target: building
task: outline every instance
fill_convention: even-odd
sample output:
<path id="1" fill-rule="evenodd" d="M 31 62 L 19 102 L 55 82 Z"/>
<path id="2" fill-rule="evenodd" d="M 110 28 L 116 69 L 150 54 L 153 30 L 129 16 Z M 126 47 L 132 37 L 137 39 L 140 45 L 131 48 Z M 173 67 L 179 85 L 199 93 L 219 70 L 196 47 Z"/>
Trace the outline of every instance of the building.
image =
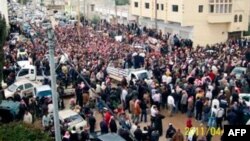
<path id="1" fill-rule="evenodd" d="M 137 21 L 140 25 L 145 25 L 153 28 L 157 27 L 158 30 L 162 30 L 164 34 L 167 32 L 171 33 L 176 34 L 183 38 L 189 38 L 193 40 L 195 45 L 201 45 L 212 44 L 225 41 L 229 38 L 234 38 L 242 36 L 242 31 L 246 31 L 248 28 L 249 14 L 250 4 L 250 0 L 187 0 L 130 0 L 130 10 L 132 15 L 136 17 Z"/>
<path id="2" fill-rule="evenodd" d="M 7 0 L 1 0 L 0 9 L 0 13 L 4 15 L 7 25 L 9 24 L 8 11 L 8 6 L 7 2 L 8 4 Z"/>
<path id="3" fill-rule="evenodd" d="M 80 13 L 80 14 L 85 16 L 86 17 L 91 18 L 94 14 L 95 13 L 94 10 L 97 4 L 98 5 L 106 3 L 110 3 L 108 2 L 112 0 L 94 0 L 96 1 L 90 0 L 65 0 L 65 12 L 67 12 L 74 16 L 77 16 L 78 14 L 78 8 Z"/>
<path id="4" fill-rule="evenodd" d="M 113 22 L 112 21 L 116 16 L 117 18 L 117 22 L 122 24 L 126 24 L 130 22 L 132 19 L 133 21 L 133 16 L 132 18 L 129 12 L 129 5 L 117 6 L 116 9 L 116 11 L 114 7 L 108 7 L 101 5 L 97 5 L 99 6 L 96 6 L 95 10 L 95 14 L 99 16 L 100 16 L 101 19 L 104 19 L 109 22 Z"/>

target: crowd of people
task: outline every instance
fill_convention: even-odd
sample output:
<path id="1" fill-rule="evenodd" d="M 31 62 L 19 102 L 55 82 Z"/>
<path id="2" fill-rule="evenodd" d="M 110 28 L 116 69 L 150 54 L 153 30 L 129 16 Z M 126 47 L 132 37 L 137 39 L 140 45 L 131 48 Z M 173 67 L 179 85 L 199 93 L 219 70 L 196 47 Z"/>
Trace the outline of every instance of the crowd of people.
<path id="1" fill-rule="evenodd" d="M 141 27 L 134 23 L 126 25 L 119 24 L 113 25 L 103 20 L 94 25 L 84 19 L 81 26 L 56 26 L 55 31 L 57 42 L 55 50 L 55 54 L 58 66 L 56 71 L 58 76 L 58 93 L 62 97 L 65 89 L 71 86 L 75 89 L 75 98 L 70 101 L 70 108 L 79 112 L 88 121 L 89 129 L 81 128 L 79 135 L 74 127 L 71 131 L 63 130 L 63 141 L 69 141 L 88 140 L 90 135 L 96 131 L 96 126 L 97 119 L 92 115 L 96 108 L 103 115 L 103 119 L 100 123 L 101 134 L 105 134 L 109 132 L 117 133 L 128 141 L 133 139 L 132 136 L 139 141 L 158 141 L 160 136 L 164 135 L 162 120 L 168 116 L 174 116 L 179 112 L 187 115 L 188 118 L 186 126 L 192 128 L 192 117 L 208 126 L 223 129 L 223 124 L 238 125 L 246 124 L 244 113 L 249 112 L 249 108 L 243 100 L 239 98 L 239 93 L 249 93 L 250 78 L 248 72 L 242 73 L 238 79 L 231 71 L 237 66 L 249 68 L 250 52 L 248 48 L 250 45 L 250 40 L 229 40 L 224 43 L 220 43 L 204 47 L 200 46 L 193 47 L 192 41 L 188 39 L 182 39 L 176 35 L 169 34 L 165 35 L 161 32 L 156 32 L 146 27 Z M 5 66 L 4 77 L 9 87 L 15 80 L 15 70 L 12 68 L 17 60 L 17 49 L 24 48 L 31 59 L 37 70 L 45 71 L 45 74 L 49 74 L 49 60 L 45 58 L 48 48 L 45 30 L 32 25 L 38 34 L 25 42 L 19 41 L 4 47 L 5 53 Z M 42 117 L 43 129 L 48 130 L 53 127 L 53 122 L 49 120 L 48 112 L 52 105 L 50 100 L 46 100 L 39 105 L 34 99 L 29 101 L 26 97 L 20 97 L 16 92 L 14 100 L 19 101 L 23 104 L 22 115 L 24 122 L 30 124 L 34 121 L 35 117 Z M 153 72 L 153 77 L 142 80 L 131 81 L 127 82 L 125 78 L 119 83 L 112 83 L 106 70 L 107 66 L 111 62 L 117 62 L 126 68 L 131 68 L 143 67 L 147 70 Z M 169 127 L 166 132 L 165 136 L 168 140 L 179 141 L 183 141 L 185 137 L 180 129 L 175 128 L 173 124 L 169 122 Z M 212 137 L 209 133 L 203 137 L 192 136 L 190 140 L 211 141 Z M 139 56 L 142 52 L 144 59 L 143 63 L 136 64 L 134 60 L 135 56 Z M 148 46 L 146 50 L 135 48 L 131 45 L 135 42 L 144 46 Z M 11 31 L 18 31 L 21 33 L 20 25 L 11 25 Z M 60 109 L 65 108 L 63 100 L 60 96 Z M 116 41 L 114 36 L 123 36 L 123 41 Z M 141 129 L 140 122 L 151 123 Z M 157 39 L 157 43 L 151 43 L 149 38 Z M 167 108 L 168 115 L 160 114 Z M 60 62 L 64 55 L 68 61 Z M 118 119 L 118 126 L 115 119 Z"/>

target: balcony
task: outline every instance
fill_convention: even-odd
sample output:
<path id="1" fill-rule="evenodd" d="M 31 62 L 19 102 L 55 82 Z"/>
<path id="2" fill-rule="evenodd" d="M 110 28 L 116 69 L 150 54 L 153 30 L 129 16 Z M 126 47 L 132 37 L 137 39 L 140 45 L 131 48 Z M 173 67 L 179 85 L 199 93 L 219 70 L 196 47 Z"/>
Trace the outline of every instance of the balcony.
<path id="1" fill-rule="evenodd" d="M 220 23 L 228 23 L 232 22 L 232 18 L 233 20 L 232 15 L 233 14 L 225 14 L 218 13 L 214 14 L 209 14 L 207 18 L 208 23 L 215 23 L 213 24 Z"/>

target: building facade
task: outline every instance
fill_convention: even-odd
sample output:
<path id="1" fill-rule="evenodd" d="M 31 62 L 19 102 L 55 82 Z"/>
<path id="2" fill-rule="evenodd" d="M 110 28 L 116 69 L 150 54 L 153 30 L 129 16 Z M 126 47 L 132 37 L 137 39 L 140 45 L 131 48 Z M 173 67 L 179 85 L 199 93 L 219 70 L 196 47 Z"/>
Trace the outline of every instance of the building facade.
<path id="1" fill-rule="evenodd" d="M 114 0 L 65 0 L 65 12 L 67 12 L 74 16 L 78 15 L 78 8 L 80 13 L 80 14 L 85 16 L 86 17 L 90 19 L 95 15 L 95 11 L 96 7 L 100 7 L 100 5 L 106 5 L 108 7 L 112 7 L 114 2 L 111 2 Z"/>
<path id="2" fill-rule="evenodd" d="M 164 34 L 165 33 L 170 32 L 168 33 L 177 34 L 183 38 L 189 38 L 193 40 L 195 45 L 201 45 L 212 44 L 225 41 L 229 38 L 237 38 L 242 35 L 242 31 L 246 31 L 248 29 L 249 15 L 250 4 L 250 0 L 131 0 L 130 4 L 130 8 L 131 14 L 135 16 L 139 24 L 148 26 L 153 28 L 157 27 L 158 30 L 162 30 Z"/>
<path id="3" fill-rule="evenodd" d="M 0 12 L 3 16 L 4 15 L 7 25 L 9 24 L 8 11 L 8 7 L 7 0 L 1 0 L 0 8 Z"/>

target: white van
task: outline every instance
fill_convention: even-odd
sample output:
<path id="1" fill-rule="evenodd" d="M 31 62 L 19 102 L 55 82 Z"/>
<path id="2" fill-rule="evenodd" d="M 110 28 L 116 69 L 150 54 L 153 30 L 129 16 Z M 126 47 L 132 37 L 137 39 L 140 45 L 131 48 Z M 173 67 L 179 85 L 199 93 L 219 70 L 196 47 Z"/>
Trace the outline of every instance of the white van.
<path id="1" fill-rule="evenodd" d="M 16 81 L 17 81 L 24 78 L 29 79 L 31 81 L 37 81 L 42 82 L 44 80 L 44 76 L 38 76 L 37 73 L 36 67 L 32 65 L 26 65 L 22 67 L 17 73 L 16 77 Z"/>

